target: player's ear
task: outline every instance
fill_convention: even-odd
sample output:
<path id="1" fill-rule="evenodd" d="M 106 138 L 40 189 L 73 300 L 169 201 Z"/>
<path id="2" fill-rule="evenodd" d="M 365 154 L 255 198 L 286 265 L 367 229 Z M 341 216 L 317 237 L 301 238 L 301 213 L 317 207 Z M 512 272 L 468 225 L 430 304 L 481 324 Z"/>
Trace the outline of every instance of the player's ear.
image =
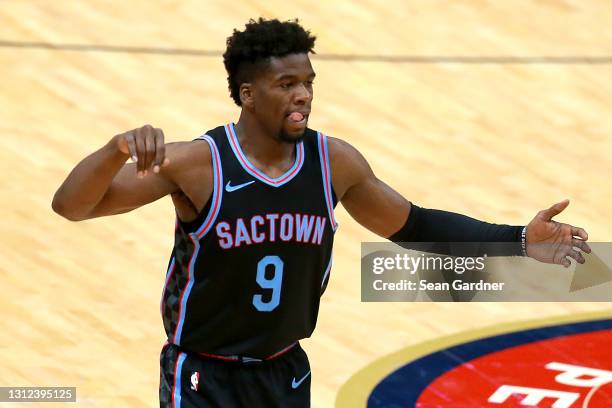
<path id="1" fill-rule="evenodd" d="M 254 102 L 253 99 L 253 87 L 251 83 L 242 83 L 240 86 L 239 90 L 239 94 L 241 102 L 242 107 L 252 108 Z"/>

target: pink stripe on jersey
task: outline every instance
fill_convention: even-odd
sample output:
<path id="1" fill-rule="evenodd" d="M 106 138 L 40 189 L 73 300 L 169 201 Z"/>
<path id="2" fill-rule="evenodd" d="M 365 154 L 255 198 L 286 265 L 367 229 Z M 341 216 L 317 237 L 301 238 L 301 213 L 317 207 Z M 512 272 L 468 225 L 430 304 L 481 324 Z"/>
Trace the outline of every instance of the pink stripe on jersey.
<path id="1" fill-rule="evenodd" d="M 209 143 L 211 151 L 214 174 L 213 195 L 213 201 L 210 211 L 202 225 L 196 232 L 199 239 L 201 239 L 208 231 L 214 222 L 220 210 L 223 187 L 223 180 L 221 168 L 221 162 L 218 150 L 212 138 L 207 135 L 199 136 L 199 139 L 204 140 Z"/>
<path id="2" fill-rule="evenodd" d="M 180 360 L 181 352 L 179 352 L 175 363 L 174 372 L 174 378 L 172 390 L 172 408 L 176 408 L 175 393 L 176 395 L 177 385 L 177 375 L 179 362 Z M 180 385 L 179 383 L 179 387 L 180 389 Z"/>
<path id="3" fill-rule="evenodd" d="M 182 328 L 185 320 L 186 302 L 194 282 L 194 264 L 200 248 L 199 241 L 196 234 L 192 233 L 188 235 L 194 245 L 194 249 L 189 262 L 187 270 L 188 279 L 179 299 L 179 315 L 173 336 L 173 343 L 180 346 Z"/>
<path id="4" fill-rule="evenodd" d="M 323 176 L 323 182 L 326 202 L 331 223 L 334 231 L 337 229 L 338 225 L 335 219 L 333 207 L 333 201 L 331 193 L 331 177 L 329 165 L 329 158 L 327 150 L 327 139 L 325 135 L 318 131 L 318 139 L 319 149 L 321 161 L 321 168 Z"/>

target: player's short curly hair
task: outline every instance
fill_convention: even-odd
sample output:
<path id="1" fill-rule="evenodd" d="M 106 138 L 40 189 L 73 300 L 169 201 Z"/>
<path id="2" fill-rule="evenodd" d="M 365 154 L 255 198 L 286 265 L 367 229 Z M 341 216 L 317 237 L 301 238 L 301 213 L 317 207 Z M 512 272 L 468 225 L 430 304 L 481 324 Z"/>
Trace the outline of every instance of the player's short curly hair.
<path id="1" fill-rule="evenodd" d="M 240 85 L 245 82 L 251 81 L 259 69 L 266 66 L 271 57 L 281 57 L 295 53 L 314 53 L 314 45 L 316 37 L 312 35 L 300 25 L 297 19 L 290 21 L 281 22 L 277 19 L 267 20 L 260 17 L 257 21 L 250 19 L 243 31 L 234 30 L 232 36 L 228 37 L 226 50 L 222 57 L 228 76 L 230 95 L 237 105 L 242 106 L 239 93 Z"/>

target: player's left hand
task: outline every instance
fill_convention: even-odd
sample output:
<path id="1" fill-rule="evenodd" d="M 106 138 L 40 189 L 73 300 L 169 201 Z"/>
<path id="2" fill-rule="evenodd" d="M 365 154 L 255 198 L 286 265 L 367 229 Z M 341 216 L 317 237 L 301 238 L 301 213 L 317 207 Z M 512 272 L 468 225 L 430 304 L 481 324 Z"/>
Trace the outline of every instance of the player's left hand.
<path id="1" fill-rule="evenodd" d="M 554 205 L 547 209 L 540 211 L 527 226 L 526 234 L 527 252 L 528 256 L 542 262 L 549 263 L 560 264 L 567 268 L 572 264 L 567 257 L 571 257 L 579 263 L 583 264 L 585 260 L 581 252 L 591 253 L 591 249 L 587 243 L 588 235 L 584 229 L 552 220 L 552 218 L 562 212 L 570 203 L 567 199 Z"/>

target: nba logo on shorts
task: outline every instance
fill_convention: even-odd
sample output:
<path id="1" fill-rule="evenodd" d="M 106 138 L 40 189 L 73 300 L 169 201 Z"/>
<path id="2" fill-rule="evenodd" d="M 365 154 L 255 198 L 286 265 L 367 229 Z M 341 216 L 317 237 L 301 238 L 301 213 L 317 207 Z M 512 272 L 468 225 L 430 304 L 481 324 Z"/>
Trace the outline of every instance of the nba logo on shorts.
<path id="1" fill-rule="evenodd" d="M 193 373 L 191 376 L 191 389 L 195 391 L 198 391 L 199 385 L 199 379 L 200 375 L 199 372 L 193 372 Z"/>

